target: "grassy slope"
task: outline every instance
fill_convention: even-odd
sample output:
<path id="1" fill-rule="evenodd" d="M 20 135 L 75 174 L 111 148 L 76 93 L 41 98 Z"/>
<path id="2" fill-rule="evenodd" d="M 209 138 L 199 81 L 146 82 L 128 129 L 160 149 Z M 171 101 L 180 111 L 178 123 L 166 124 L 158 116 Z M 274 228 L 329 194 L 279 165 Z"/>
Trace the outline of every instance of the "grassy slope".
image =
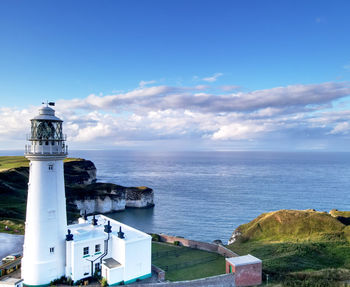
<path id="1" fill-rule="evenodd" d="M 4 232 L 6 225 L 10 227 L 11 231 L 16 230 L 23 234 L 23 222 L 25 218 L 25 214 L 27 193 L 27 187 L 29 172 L 28 166 L 29 162 L 24 156 L 0 156 L 0 232 Z M 96 172 L 94 164 L 90 161 L 77 158 L 68 158 L 64 160 L 64 170 L 67 206 L 67 213 L 69 222 L 73 221 L 80 214 L 73 203 L 74 199 L 89 198 L 94 198 L 108 194 L 109 196 L 122 197 L 126 190 L 130 191 L 134 191 L 134 195 L 144 194 L 153 191 L 147 187 L 125 187 L 109 183 L 102 183 L 82 184 L 86 181 L 90 179 L 89 171 Z M 8 221 L 4 224 L 3 220 L 11 220 L 12 223 Z"/>
<path id="2" fill-rule="evenodd" d="M 23 223 L 25 215 L 27 191 L 28 171 L 29 161 L 23 156 L 0 156 L 0 232 L 5 232 L 5 226 L 11 227 L 9 233 L 14 233 L 15 229 L 19 233 L 23 233 Z M 80 161 L 83 159 L 69 158 L 63 162 Z M 68 213 L 71 212 L 68 207 Z"/>
<path id="3" fill-rule="evenodd" d="M 24 167 L 28 167 L 29 165 L 29 161 L 23 156 L 0 156 L 0 172 L 3 171 L 15 168 Z M 81 160 L 83 159 L 75 158 L 68 158 L 64 160 L 64 162 L 77 161 Z"/>
<path id="4" fill-rule="evenodd" d="M 225 273 L 225 258 L 217 254 L 199 250 L 183 247 L 162 243 L 152 242 L 152 252 L 153 256 L 152 263 L 165 270 L 168 265 L 169 269 L 166 273 L 166 279 L 172 281 L 176 281 L 191 280 Z M 171 251 L 167 255 L 166 251 Z M 159 256 L 154 256 L 158 253 Z"/>
<path id="5" fill-rule="evenodd" d="M 291 277 L 296 280 L 297 284 L 302 284 L 294 278 L 297 278 L 306 272 L 310 278 L 314 276 L 314 270 L 320 270 L 317 274 L 325 273 L 323 279 L 309 279 L 312 280 L 330 280 L 329 271 L 333 267 L 332 274 L 337 274 L 339 280 L 345 274 L 350 275 L 350 226 L 346 226 L 339 221 L 334 217 L 326 213 L 313 211 L 280 210 L 275 212 L 266 213 L 261 215 L 254 220 L 237 228 L 242 234 L 235 243 L 227 246 L 235 252 L 242 255 L 249 253 L 263 259 L 263 271 L 278 280 L 287 280 Z M 345 273 L 338 270 L 345 269 Z M 314 281 L 310 286 L 316 285 Z M 324 284 L 329 284 L 329 282 L 324 282 Z M 307 282 L 306 278 L 302 279 Z"/>
<path id="6" fill-rule="evenodd" d="M 290 241 L 322 240 L 325 239 L 327 240 L 335 237 L 338 238 L 345 238 L 344 230 L 346 226 L 336 219 L 336 218 L 325 212 L 319 212 L 311 210 L 278 210 L 280 211 L 271 212 L 262 214 L 252 221 L 237 228 L 237 231 L 241 232 L 243 237 L 250 240 L 267 241 L 271 242 Z"/>

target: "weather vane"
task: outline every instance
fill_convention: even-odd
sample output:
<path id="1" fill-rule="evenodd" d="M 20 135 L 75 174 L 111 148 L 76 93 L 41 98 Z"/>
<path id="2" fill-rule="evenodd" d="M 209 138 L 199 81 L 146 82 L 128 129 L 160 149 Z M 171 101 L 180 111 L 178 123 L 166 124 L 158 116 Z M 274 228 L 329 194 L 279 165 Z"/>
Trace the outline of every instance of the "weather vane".
<path id="1" fill-rule="evenodd" d="M 42 102 L 42 104 L 46 104 L 46 106 L 55 106 L 55 102 L 50 102 L 46 101 L 46 103 L 44 102 Z"/>

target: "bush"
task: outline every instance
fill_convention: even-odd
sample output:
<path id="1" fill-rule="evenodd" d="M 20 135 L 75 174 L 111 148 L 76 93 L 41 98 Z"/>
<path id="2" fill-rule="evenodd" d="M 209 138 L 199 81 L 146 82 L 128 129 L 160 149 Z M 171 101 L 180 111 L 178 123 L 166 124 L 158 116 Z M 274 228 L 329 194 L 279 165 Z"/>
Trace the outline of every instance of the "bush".
<path id="1" fill-rule="evenodd" d="M 66 280 L 66 284 L 72 286 L 74 282 L 73 281 L 71 277 L 68 277 Z"/>
<path id="2" fill-rule="evenodd" d="M 173 244 L 177 246 L 180 246 L 180 244 L 181 246 L 180 241 L 174 241 L 174 243 Z"/>
<path id="3" fill-rule="evenodd" d="M 160 236 L 157 234 L 151 234 L 152 237 L 152 241 L 159 242 L 160 240 Z"/>
<path id="4" fill-rule="evenodd" d="M 106 278 L 103 277 L 101 280 L 101 287 L 105 287 L 109 285 L 108 284 Z"/>

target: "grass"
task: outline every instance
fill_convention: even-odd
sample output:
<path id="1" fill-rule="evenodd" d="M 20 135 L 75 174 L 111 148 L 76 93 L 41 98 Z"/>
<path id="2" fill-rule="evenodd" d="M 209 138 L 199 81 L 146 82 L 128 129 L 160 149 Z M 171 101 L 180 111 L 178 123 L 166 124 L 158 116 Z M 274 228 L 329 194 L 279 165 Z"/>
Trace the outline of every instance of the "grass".
<path id="1" fill-rule="evenodd" d="M 340 211 L 336 209 L 332 209 L 329 213 L 334 217 L 339 217 L 337 216 L 346 217 L 350 217 L 350 211 Z"/>
<path id="2" fill-rule="evenodd" d="M 346 226 L 336 218 L 325 212 L 319 212 L 312 210 L 280 210 L 274 212 L 264 213 L 249 223 L 241 225 L 237 229 L 243 236 L 246 240 L 271 241 L 294 241 L 321 240 L 336 236 L 341 236 L 345 237 L 344 230 Z"/>
<path id="3" fill-rule="evenodd" d="M 166 271 L 166 279 L 172 281 L 177 281 L 190 280 L 213 276 L 225 273 L 225 258 L 222 256 L 215 253 L 208 252 L 195 249 L 163 243 L 153 242 L 152 245 L 152 263 Z"/>
<path id="4" fill-rule="evenodd" d="M 12 234 L 24 234 L 24 223 L 18 220 L 0 220 L 0 232 L 4 232 Z M 6 230 L 6 225 L 9 228 L 7 229 Z"/>
<path id="5" fill-rule="evenodd" d="M 0 156 L 0 171 L 2 171 L 14 168 L 21 167 L 28 167 L 29 165 L 29 161 L 23 156 Z"/>
<path id="6" fill-rule="evenodd" d="M 15 168 L 24 167 L 29 167 L 29 161 L 23 156 L 0 156 L 0 172 L 3 171 Z M 63 161 L 65 162 L 76 161 L 80 161 L 84 159 L 76 158 L 67 158 Z"/>
<path id="7" fill-rule="evenodd" d="M 241 255 L 249 253 L 263 260 L 263 269 L 264 275 L 269 274 L 270 279 L 276 282 L 280 282 L 283 286 L 339 286 L 341 280 L 350 279 L 350 227 L 338 220 L 339 218 L 324 212 L 318 212 L 311 210 L 302 211 L 290 210 L 282 210 L 274 212 L 266 213 L 261 215 L 252 221 L 237 228 L 241 234 L 235 242 L 227 247 Z M 341 216 L 345 216 L 346 212 L 342 212 Z"/>
<path id="8" fill-rule="evenodd" d="M 7 232 L 4 227 L 12 224 L 2 224 L 2 220 L 9 220 L 13 222 L 14 226 L 11 230 L 18 230 L 20 234 L 24 228 L 14 225 L 24 222 L 25 216 L 28 183 L 29 169 L 28 170 L 29 161 L 23 156 L 0 156 L 0 228 L 0 232 Z M 78 211 L 71 207 L 68 207 L 68 215 L 70 219 L 74 219 L 78 215 Z M 65 163 L 70 162 L 82 161 L 82 159 L 73 158 L 69 158 L 64 161 Z M 72 175 L 76 175 L 73 171 Z M 67 184 L 70 181 L 66 181 Z"/>

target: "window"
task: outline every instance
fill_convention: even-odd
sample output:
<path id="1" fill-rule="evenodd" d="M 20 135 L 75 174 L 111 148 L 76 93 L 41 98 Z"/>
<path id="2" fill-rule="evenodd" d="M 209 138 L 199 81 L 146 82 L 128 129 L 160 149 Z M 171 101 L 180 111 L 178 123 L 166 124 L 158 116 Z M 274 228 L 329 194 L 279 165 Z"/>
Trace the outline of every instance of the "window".
<path id="1" fill-rule="evenodd" d="M 48 210 L 48 219 L 52 219 L 56 218 L 55 211 L 56 210 Z"/>
<path id="2" fill-rule="evenodd" d="M 100 263 L 95 263 L 95 272 L 100 270 Z"/>
<path id="3" fill-rule="evenodd" d="M 49 164 L 48 167 L 48 169 L 52 171 L 53 169 L 53 164 Z"/>
<path id="4" fill-rule="evenodd" d="M 50 253 L 53 254 L 54 252 L 54 247 L 50 247 Z"/>
<path id="5" fill-rule="evenodd" d="M 96 245 L 95 246 L 95 252 L 100 252 L 101 248 L 101 246 L 102 245 L 98 244 Z"/>
<path id="6" fill-rule="evenodd" d="M 83 252 L 84 257 L 85 255 L 89 255 L 89 247 L 84 247 Z"/>

